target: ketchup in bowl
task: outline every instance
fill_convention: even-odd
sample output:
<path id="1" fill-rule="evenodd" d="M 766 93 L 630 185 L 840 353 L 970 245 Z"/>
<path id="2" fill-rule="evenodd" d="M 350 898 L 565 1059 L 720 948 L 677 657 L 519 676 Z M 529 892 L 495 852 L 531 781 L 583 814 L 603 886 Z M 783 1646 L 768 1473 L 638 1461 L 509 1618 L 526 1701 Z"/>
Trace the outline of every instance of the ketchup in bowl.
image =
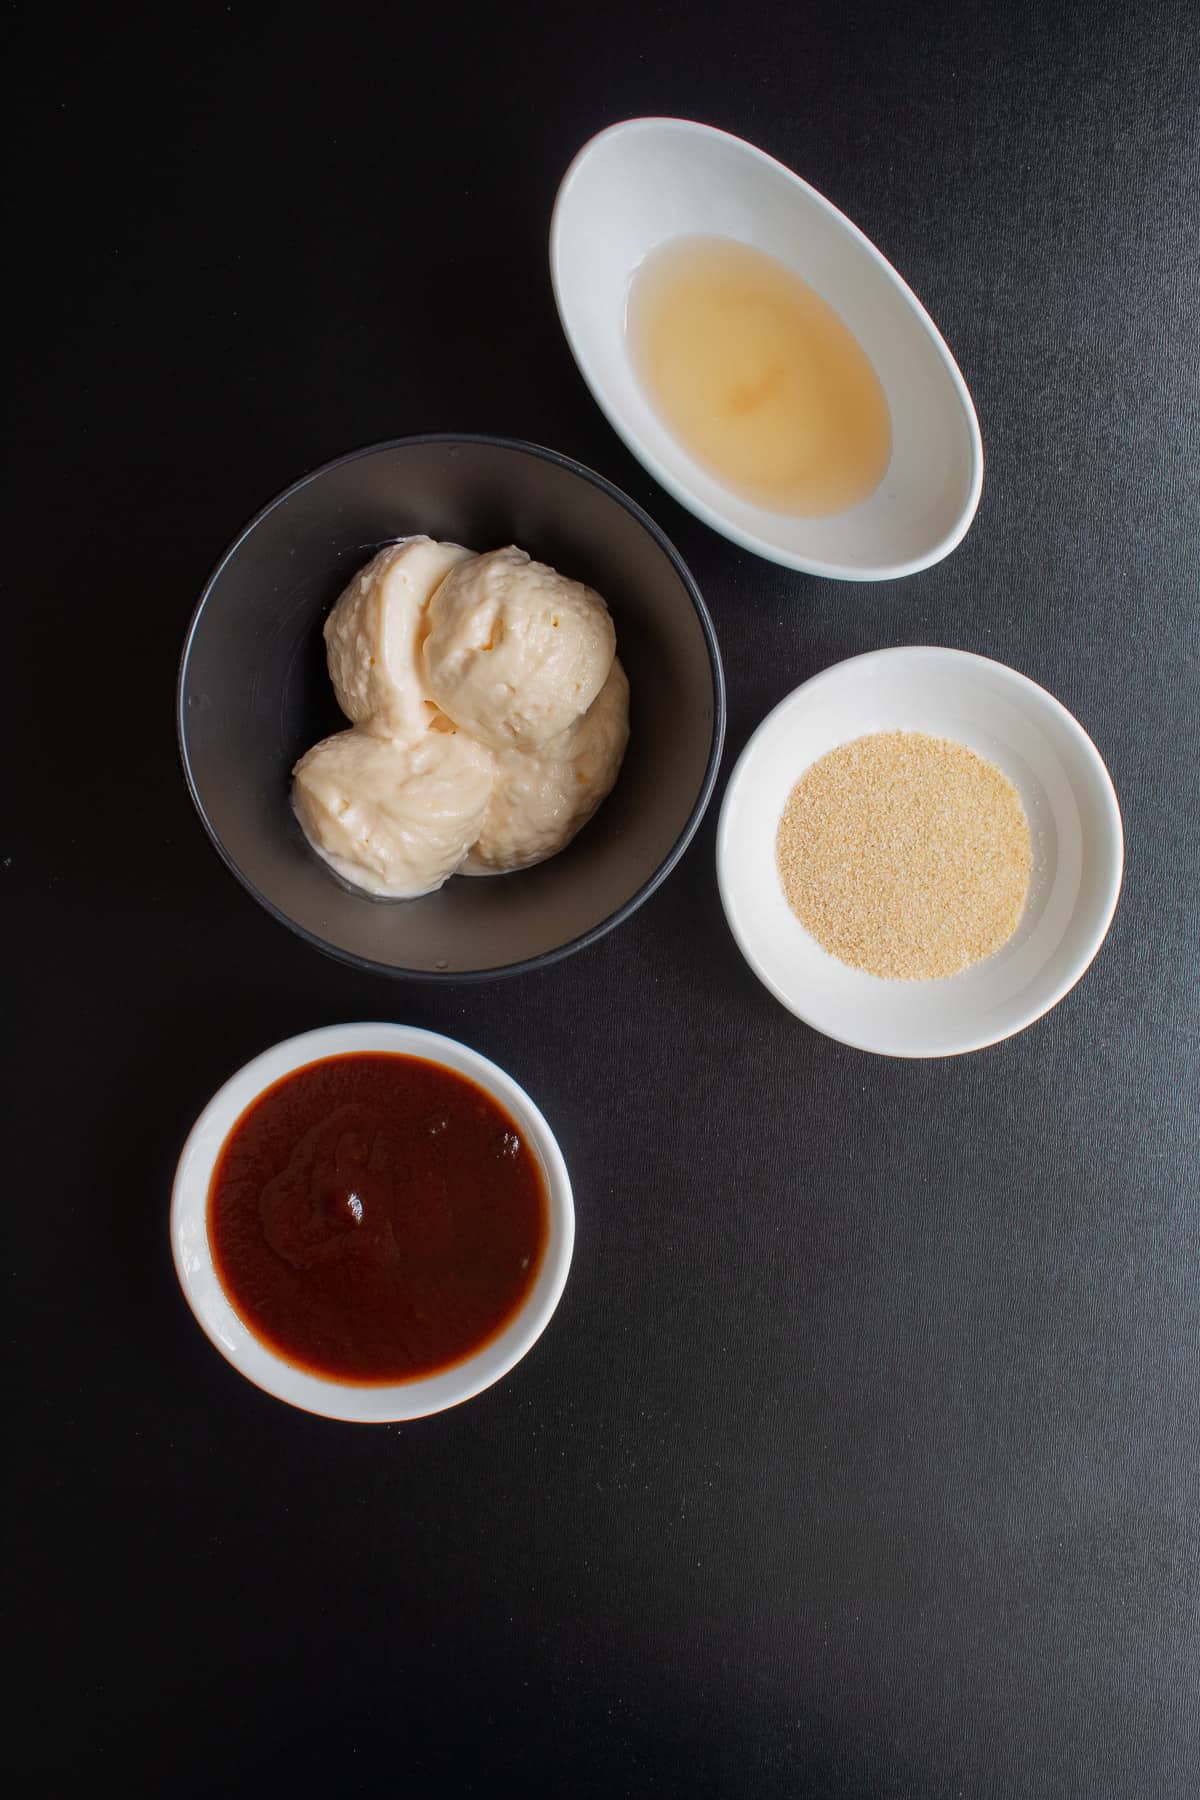
<path id="1" fill-rule="evenodd" d="M 237 1315 L 268 1348 L 302 1370 L 346 1383 L 381 1384 L 433 1375 L 473 1355 L 497 1336 L 522 1308 L 538 1276 L 549 1234 L 548 1200 L 540 1164 L 507 1110 L 475 1082 L 438 1063 L 402 1054 L 361 1053 L 328 1057 L 292 1071 L 260 1095 L 236 1121 L 217 1158 L 208 1195 L 208 1237 L 217 1276 Z"/>

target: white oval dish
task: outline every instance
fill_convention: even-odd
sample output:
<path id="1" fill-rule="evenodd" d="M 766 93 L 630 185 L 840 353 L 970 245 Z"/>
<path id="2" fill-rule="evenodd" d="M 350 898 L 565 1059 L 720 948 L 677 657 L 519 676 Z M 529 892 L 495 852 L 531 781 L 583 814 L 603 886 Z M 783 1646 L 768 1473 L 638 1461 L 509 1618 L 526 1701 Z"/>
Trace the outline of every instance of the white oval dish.
<path id="1" fill-rule="evenodd" d="M 726 789 L 717 834 L 717 869 L 721 898 L 732 933 L 752 969 L 784 1006 L 818 1031 L 854 1047 L 894 1056 L 935 1057 L 976 1050 L 1011 1036 L 1047 1013 L 1083 975 L 1102 943 L 1115 912 L 1123 869 L 1123 833 L 1118 801 L 1104 761 L 1079 722 L 1043 688 L 1003 664 L 962 651 L 933 647 L 907 647 L 867 653 L 835 665 L 794 690 L 763 720 L 741 755 Z M 865 734 L 894 729 L 917 730 L 961 742 L 1003 770 L 1019 791 L 1033 839 L 1034 872 L 1023 918 L 1013 938 L 996 955 L 952 978 L 929 981 L 885 981 L 845 965 L 824 950 L 788 909 L 776 863 L 776 832 L 790 791 L 807 767 L 834 748 Z"/>
<path id="2" fill-rule="evenodd" d="M 558 191 L 550 232 L 551 274 L 560 320 L 579 368 L 608 420 L 651 474 L 688 509 L 724 536 L 767 559 L 814 575 L 861 581 L 896 578 L 936 564 L 962 540 L 978 507 L 984 458 L 978 421 L 962 375 L 933 322 L 897 272 L 856 226 L 802 179 L 757 148 L 715 128 L 679 119 L 644 118 L 613 125 L 587 143 L 571 164 Z M 660 418 L 640 384 L 626 342 L 625 315 L 630 281 L 645 258 L 665 242 L 688 234 L 728 237 L 768 253 L 797 273 L 835 309 L 869 356 L 887 395 L 894 442 L 890 466 L 876 492 L 850 511 L 822 519 L 771 513 L 736 495 L 689 455 Z"/>
<path id="3" fill-rule="evenodd" d="M 555 1310 L 567 1278 L 574 1242 L 574 1212 L 570 1181 L 562 1154 L 544 1117 L 523 1089 L 492 1061 L 452 1039 L 416 1028 L 386 1022 L 324 1027 L 281 1042 L 248 1063 L 219 1090 L 200 1115 L 183 1148 L 173 1186 L 170 1226 L 172 1255 L 185 1298 L 210 1341 L 240 1373 L 263 1390 L 297 1408 L 332 1418 L 360 1422 L 391 1422 L 414 1419 L 447 1409 L 477 1394 L 504 1376 L 531 1349 Z M 548 1209 L 548 1237 L 542 1265 L 529 1297 L 509 1325 L 477 1353 L 431 1376 L 395 1383 L 362 1385 L 321 1377 L 286 1361 L 249 1330 L 228 1300 L 214 1267 L 207 1229 L 208 1194 L 215 1164 L 226 1139 L 248 1105 L 285 1075 L 324 1058 L 365 1052 L 400 1054 L 439 1063 L 479 1084 L 511 1114 L 538 1161 L 545 1180 Z"/>

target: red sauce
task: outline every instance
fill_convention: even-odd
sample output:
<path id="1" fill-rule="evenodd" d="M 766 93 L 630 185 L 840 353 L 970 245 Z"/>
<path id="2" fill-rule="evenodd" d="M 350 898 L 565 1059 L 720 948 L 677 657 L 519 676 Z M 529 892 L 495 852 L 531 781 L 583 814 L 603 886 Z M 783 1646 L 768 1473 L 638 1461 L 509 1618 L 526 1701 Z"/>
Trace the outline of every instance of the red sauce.
<path id="1" fill-rule="evenodd" d="M 367 1385 L 436 1373 L 478 1351 L 512 1320 L 536 1280 L 548 1236 L 547 1198 L 540 1166 L 509 1113 L 477 1084 L 435 1063 L 397 1054 L 357 1054 L 324 1059 L 291 1073 L 261 1095 L 238 1120 L 220 1153 L 210 1187 L 207 1230 L 218 1277 L 238 1315 L 260 1339 L 289 1362 L 328 1378 Z"/>

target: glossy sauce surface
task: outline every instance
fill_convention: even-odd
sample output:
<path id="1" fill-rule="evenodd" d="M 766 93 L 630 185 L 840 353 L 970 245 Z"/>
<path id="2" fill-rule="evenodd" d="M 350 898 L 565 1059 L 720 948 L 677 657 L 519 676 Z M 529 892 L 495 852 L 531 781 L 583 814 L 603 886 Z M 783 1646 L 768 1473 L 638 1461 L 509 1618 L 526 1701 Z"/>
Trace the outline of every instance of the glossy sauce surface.
<path id="1" fill-rule="evenodd" d="M 541 1167 L 510 1115 L 477 1084 L 435 1063 L 396 1054 L 359 1054 L 323 1059 L 286 1076 L 255 1101 L 236 1123 L 218 1158 L 209 1193 L 208 1236 L 218 1276 L 241 1320 L 268 1346 L 297 1366 L 342 1381 L 379 1383 L 430 1375 L 466 1358 L 495 1337 L 518 1311 L 536 1280 L 548 1237 L 548 1206 Z"/>
<path id="2" fill-rule="evenodd" d="M 882 385 L 864 350 L 833 308 L 792 270 L 751 246 L 720 238 L 693 236 L 674 239 L 652 252 L 635 272 L 628 297 L 626 327 L 631 354 L 650 402 L 683 447 L 730 489 L 764 509 L 801 516 L 823 516 L 845 511 L 867 498 L 882 481 L 891 456 L 891 419 Z"/>

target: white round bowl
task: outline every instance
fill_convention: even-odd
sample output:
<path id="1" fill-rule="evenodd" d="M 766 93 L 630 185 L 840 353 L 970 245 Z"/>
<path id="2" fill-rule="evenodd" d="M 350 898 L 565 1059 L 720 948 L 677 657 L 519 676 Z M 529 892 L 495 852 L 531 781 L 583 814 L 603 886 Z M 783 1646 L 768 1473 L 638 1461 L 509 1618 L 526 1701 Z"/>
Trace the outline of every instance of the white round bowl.
<path id="1" fill-rule="evenodd" d="M 718 826 L 717 867 L 722 902 L 734 937 L 755 974 L 791 1012 L 824 1034 L 860 1049 L 897 1056 L 935 1057 L 979 1049 L 1013 1035 L 1049 1011 L 1083 975 L 1108 931 L 1116 907 L 1123 866 L 1123 833 L 1117 798 L 1101 755 L 1076 719 L 1043 688 L 1003 664 L 951 648 L 909 647 L 872 652 L 839 663 L 797 688 L 770 713 L 748 742 L 729 781 Z M 834 748 L 866 734 L 895 729 L 919 731 L 961 742 L 1000 768 L 1017 787 L 1031 828 L 1035 869 L 1022 921 L 1012 939 L 995 956 L 949 979 L 891 982 L 851 968 L 823 950 L 789 909 L 776 864 L 776 832 L 790 791 L 807 767 Z"/>
<path id="2" fill-rule="evenodd" d="M 481 1392 L 505 1375 L 530 1349 L 551 1318 L 566 1283 L 575 1236 L 571 1184 L 561 1151 L 543 1115 L 520 1086 L 487 1058 L 448 1037 L 395 1023 L 363 1023 L 318 1029 L 279 1043 L 248 1063 L 219 1090 L 199 1117 L 183 1148 L 173 1186 L 170 1226 L 172 1254 L 184 1295 L 206 1336 L 240 1373 L 269 1394 L 305 1411 L 354 1422 L 391 1422 L 414 1419 L 447 1409 Z M 260 1094 L 290 1072 L 327 1057 L 357 1053 L 391 1053 L 417 1057 L 442 1065 L 478 1083 L 512 1115 L 538 1162 L 545 1180 L 548 1205 L 548 1238 L 542 1265 L 529 1297 L 507 1328 L 475 1354 L 431 1376 L 387 1384 L 356 1384 L 319 1376 L 295 1366 L 273 1351 L 242 1322 L 226 1295 L 214 1268 L 207 1227 L 208 1194 L 217 1157 L 239 1117 Z"/>
<path id="3" fill-rule="evenodd" d="M 940 561 L 961 541 L 977 509 L 982 485 L 982 445 L 977 418 L 963 378 L 935 325 L 900 276 L 861 232 L 810 185 L 750 143 L 685 119 L 644 118 L 613 125 L 586 144 L 566 172 L 555 203 L 550 236 L 551 273 L 558 311 L 571 350 L 592 393 L 620 436 L 662 486 L 716 531 L 765 558 L 811 574 L 865 582 L 907 575 Z M 796 272 L 836 310 L 867 353 L 885 390 L 892 417 L 893 447 L 890 465 L 879 488 L 861 504 L 836 516 L 809 519 L 766 511 L 735 494 L 689 455 L 656 413 L 636 374 L 625 337 L 626 303 L 632 277 L 646 256 L 669 239 L 692 234 L 732 238 L 766 252 Z"/>

